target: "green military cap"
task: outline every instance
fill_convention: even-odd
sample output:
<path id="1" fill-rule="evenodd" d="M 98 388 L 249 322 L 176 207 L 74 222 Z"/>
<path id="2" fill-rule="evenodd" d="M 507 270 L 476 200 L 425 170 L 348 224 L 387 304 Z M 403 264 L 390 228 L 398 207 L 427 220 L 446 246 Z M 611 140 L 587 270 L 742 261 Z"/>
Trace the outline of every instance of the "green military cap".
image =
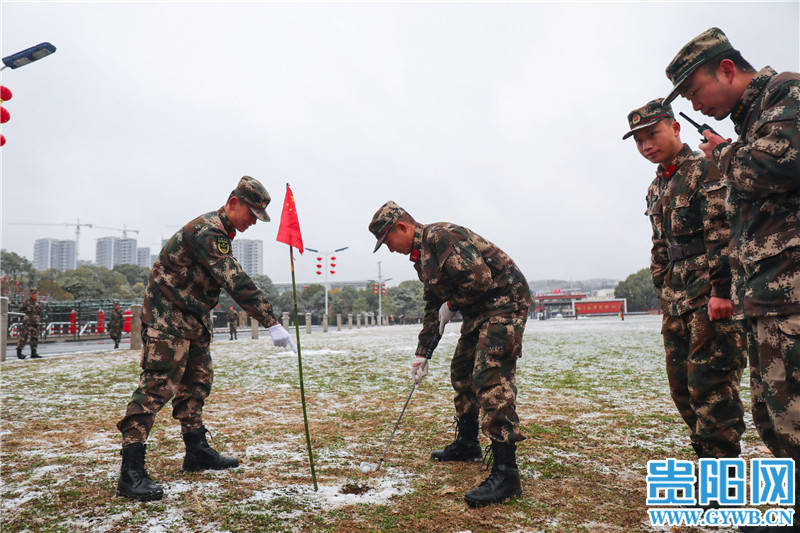
<path id="1" fill-rule="evenodd" d="M 673 84 L 673 89 L 668 96 L 664 99 L 665 103 L 670 103 L 679 93 L 681 84 L 700 66 L 709 60 L 725 52 L 734 50 L 726 36 L 720 28 L 712 27 L 694 38 L 681 49 L 666 68 L 666 75 Z"/>
<path id="2" fill-rule="evenodd" d="M 252 214 L 262 221 L 266 222 L 271 221 L 265 210 L 271 200 L 270 196 L 264 186 L 257 180 L 249 176 L 243 176 L 234 190 L 232 194 L 242 200 L 248 207 Z"/>
<path id="3" fill-rule="evenodd" d="M 664 104 L 662 99 L 656 99 L 649 102 L 643 106 L 632 111 L 628 115 L 628 121 L 630 129 L 622 138 L 625 139 L 633 135 L 635 131 L 651 126 L 666 118 L 675 118 L 670 104 Z"/>
<path id="4" fill-rule="evenodd" d="M 393 201 L 388 201 L 380 207 L 374 215 L 368 229 L 378 240 L 374 249 L 373 253 L 377 251 L 384 242 L 387 234 L 398 220 L 407 212 Z"/>

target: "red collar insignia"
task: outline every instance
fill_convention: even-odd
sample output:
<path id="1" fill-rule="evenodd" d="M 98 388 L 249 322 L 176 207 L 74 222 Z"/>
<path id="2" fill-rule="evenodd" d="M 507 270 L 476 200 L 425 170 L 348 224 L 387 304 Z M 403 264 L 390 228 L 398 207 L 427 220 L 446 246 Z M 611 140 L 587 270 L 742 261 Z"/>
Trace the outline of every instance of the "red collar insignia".
<path id="1" fill-rule="evenodd" d="M 235 230 L 228 233 L 229 238 L 232 239 L 234 238 L 236 234 Z"/>
<path id="2" fill-rule="evenodd" d="M 410 253 L 409 257 L 410 261 L 414 262 L 418 261 L 420 253 L 418 249 L 413 249 Z"/>
<path id="3" fill-rule="evenodd" d="M 677 166 L 675 164 L 671 164 L 663 170 L 662 174 L 665 179 L 669 179 L 677 170 Z"/>

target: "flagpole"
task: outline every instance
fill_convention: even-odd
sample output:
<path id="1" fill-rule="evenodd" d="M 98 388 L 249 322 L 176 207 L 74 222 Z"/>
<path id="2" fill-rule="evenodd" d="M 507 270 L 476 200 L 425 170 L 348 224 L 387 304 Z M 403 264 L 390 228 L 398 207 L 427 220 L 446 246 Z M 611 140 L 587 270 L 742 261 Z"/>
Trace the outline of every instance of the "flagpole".
<path id="1" fill-rule="evenodd" d="M 308 422 L 304 389 L 300 339 L 297 304 L 295 273 L 293 258 L 293 250 L 291 245 L 289 245 L 292 282 L 292 291 L 294 307 L 294 319 L 296 334 L 299 375 L 301 396 L 305 431 L 308 452 L 312 477 L 315 491 L 317 491 L 318 487 L 316 477 Z"/>

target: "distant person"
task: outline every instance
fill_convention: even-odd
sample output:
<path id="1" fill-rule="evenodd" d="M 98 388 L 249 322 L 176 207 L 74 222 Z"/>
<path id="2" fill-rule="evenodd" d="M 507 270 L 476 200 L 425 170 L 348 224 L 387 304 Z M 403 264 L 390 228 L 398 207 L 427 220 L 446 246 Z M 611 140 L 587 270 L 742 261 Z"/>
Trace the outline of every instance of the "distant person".
<path id="1" fill-rule="evenodd" d="M 119 302 L 116 298 L 113 302 L 113 307 L 110 314 L 109 325 L 109 334 L 114 343 L 114 348 L 117 349 L 121 340 L 121 336 L 123 324 L 123 318 Z"/>
<path id="2" fill-rule="evenodd" d="M 143 501 L 162 499 L 163 489 L 151 479 L 145 469 L 145 443 L 157 413 L 172 398 L 172 417 L 179 420 L 186 449 L 182 470 L 224 469 L 239 466 L 237 459 L 221 455 L 208 444 L 202 418 L 203 402 L 210 392 L 213 379 L 213 370 L 209 347 L 213 326 L 210 321 L 210 312 L 217 304 L 220 292 L 223 287 L 244 310 L 267 328 L 276 346 L 291 346 L 289 333 L 280 325 L 263 293 L 243 270 L 231 252 L 231 242 L 237 231 L 242 232 L 259 220 L 270 221 L 265 210 L 271 199 L 262 184 L 247 175 L 241 179 L 222 208 L 200 216 L 189 222 L 166 242 L 152 268 L 144 298 L 142 321 L 143 352 L 139 385 L 128 404 L 125 416 L 117 425 L 123 436 L 122 466 L 116 494 Z"/>
<path id="3" fill-rule="evenodd" d="M 515 375 L 517 358 L 521 356 L 521 343 L 532 295 L 525 278 L 509 256 L 493 244 L 466 228 L 445 222 L 423 225 L 397 204 L 390 201 L 383 205 L 373 217 L 368 229 L 378 239 L 374 252 L 385 242 L 390 251 L 408 255 L 424 286 L 425 312 L 415 360 L 412 364 L 411 377 L 418 384 L 427 374 L 429 356 L 444 328 L 458 310 L 462 316 L 461 335 L 451 362 L 451 382 L 456 394 L 454 400 L 457 417 L 457 434 L 454 442 L 430 455 L 433 459 L 443 461 L 474 461 L 482 457 L 478 438 L 479 412 L 483 412 L 481 430 L 491 441 L 493 464 L 490 476 L 476 488 L 466 493 L 465 500 L 469 506 L 476 507 L 502 502 L 522 493 L 516 458 L 516 443 L 525 439 L 521 431 L 515 405 L 516 397 Z"/>
<path id="4" fill-rule="evenodd" d="M 722 29 L 710 28 L 685 44 L 665 69 L 673 87 L 667 102 L 680 94 L 691 102 L 695 110 L 721 121 L 729 116 L 739 137 L 736 141 L 727 140 L 706 130 L 702 133 L 707 141 L 699 146 L 707 158 L 718 165 L 728 184 L 728 201 L 731 231 L 731 259 L 734 289 L 733 299 L 736 312 L 744 315 L 750 366 L 753 420 L 762 439 L 775 456 L 793 458 L 796 466 L 796 494 L 800 489 L 800 306 L 800 117 L 800 72 L 778 73 L 767 65 L 757 72 L 731 44 Z M 795 528 L 800 528 L 800 498 L 795 507 Z M 775 34 L 775 43 L 781 43 L 781 36 Z"/>
<path id="5" fill-rule="evenodd" d="M 42 305 L 37 301 L 38 295 L 38 289 L 33 287 L 30 291 L 28 300 L 24 301 L 19 310 L 19 312 L 25 315 L 20 326 L 20 333 L 16 348 L 17 357 L 20 359 L 26 359 L 23 350 L 26 344 L 30 344 L 32 359 L 41 358 L 37 351 L 38 343 L 41 327 Z"/>
<path id="6" fill-rule="evenodd" d="M 729 236 L 725 207 L 725 183 L 716 166 L 680 140 L 680 123 L 675 120 L 671 107 L 656 99 L 630 112 L 628 118 L 630 130 L 622 138 L 633 137 L 638 150 L 647 160 L 657 165 L 656 175 L 646 194 L 647 211 L 652 226 L 651 275 L 663 310 L 662 333 L 666 354 L 666 369 L 672 399 L 689 428 L 691 445 L 699 458 L 737 457 L 740 453 L 740 438 L 745 428 L 743 406 L 739 395 L 741 374 L 745 361 L 745 346 L 741 321 L 732 319 L 730 266 L 726 252 Z"/>
<path id="7" fill-rule="evenodd" d="M 239 324 L 239 320 L 238 313 L 235 311 L 233 306 L 230 306 L 227 312 L 227 319 L 229 327 L 230 340 L 238 340 L 237 333 L 237 327 Z"/>

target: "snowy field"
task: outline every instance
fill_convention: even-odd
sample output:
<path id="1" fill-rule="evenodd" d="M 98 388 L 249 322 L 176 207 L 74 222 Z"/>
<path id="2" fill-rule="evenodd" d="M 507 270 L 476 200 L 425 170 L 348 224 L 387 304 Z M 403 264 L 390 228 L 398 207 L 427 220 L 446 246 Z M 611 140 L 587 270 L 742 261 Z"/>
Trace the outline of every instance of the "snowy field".
<path id="1" fill-rule="evenodd" d="M 240 468 L 221 472 L 182 473 L 183 444 L 169 405 L 159 415 L 148 443 L 147 467 L 151 476 L 165 487 L 164 500 L 140 504 L 114 495 L 120 464 L 120 440 L 116 426 L 139 376 L 139 352 L 129 351 L 7 362 L 2 365 L 0 458 L 2 531 L 182 532 L 207 531 L 398 531 L 477 532 L 481 531 L 618 532 L 649 531 L 644 505 L 646 460 L 668 457 L 691 458 L 687 432 L 668 395 L 658 316 L 571 320 L 529 321 L 518 369 L 518 409 L 526 439 L 518 448 L 524 495 L 505 505 L 469 510 L 462 495 L 488 475 L 479 465 L 430 462 L 429 452 L 451 441 L 453 434 L 449 360 L 458 338 L 458 326 L 450 324 L 433 358 L 430 374 L 415 393 L 387 457 L 385 470 L 365 476 L 357 467 L 362 461 L 377 462 L 411 386 L 406 373 L 416 345 L 417 326 L 400 326 L 302 334 L 305 386 L 319 489 L 313 490 L 306 452 L 295 354 L 272 347 L 268 339 L 214 342 L 215 383 L 203 415 L 217 449 L 240 459 Z M 749 417 L 743 456 L 764 455 Z M 743 397 L 749 409 L 748 372 L 744 372 Z"/>

